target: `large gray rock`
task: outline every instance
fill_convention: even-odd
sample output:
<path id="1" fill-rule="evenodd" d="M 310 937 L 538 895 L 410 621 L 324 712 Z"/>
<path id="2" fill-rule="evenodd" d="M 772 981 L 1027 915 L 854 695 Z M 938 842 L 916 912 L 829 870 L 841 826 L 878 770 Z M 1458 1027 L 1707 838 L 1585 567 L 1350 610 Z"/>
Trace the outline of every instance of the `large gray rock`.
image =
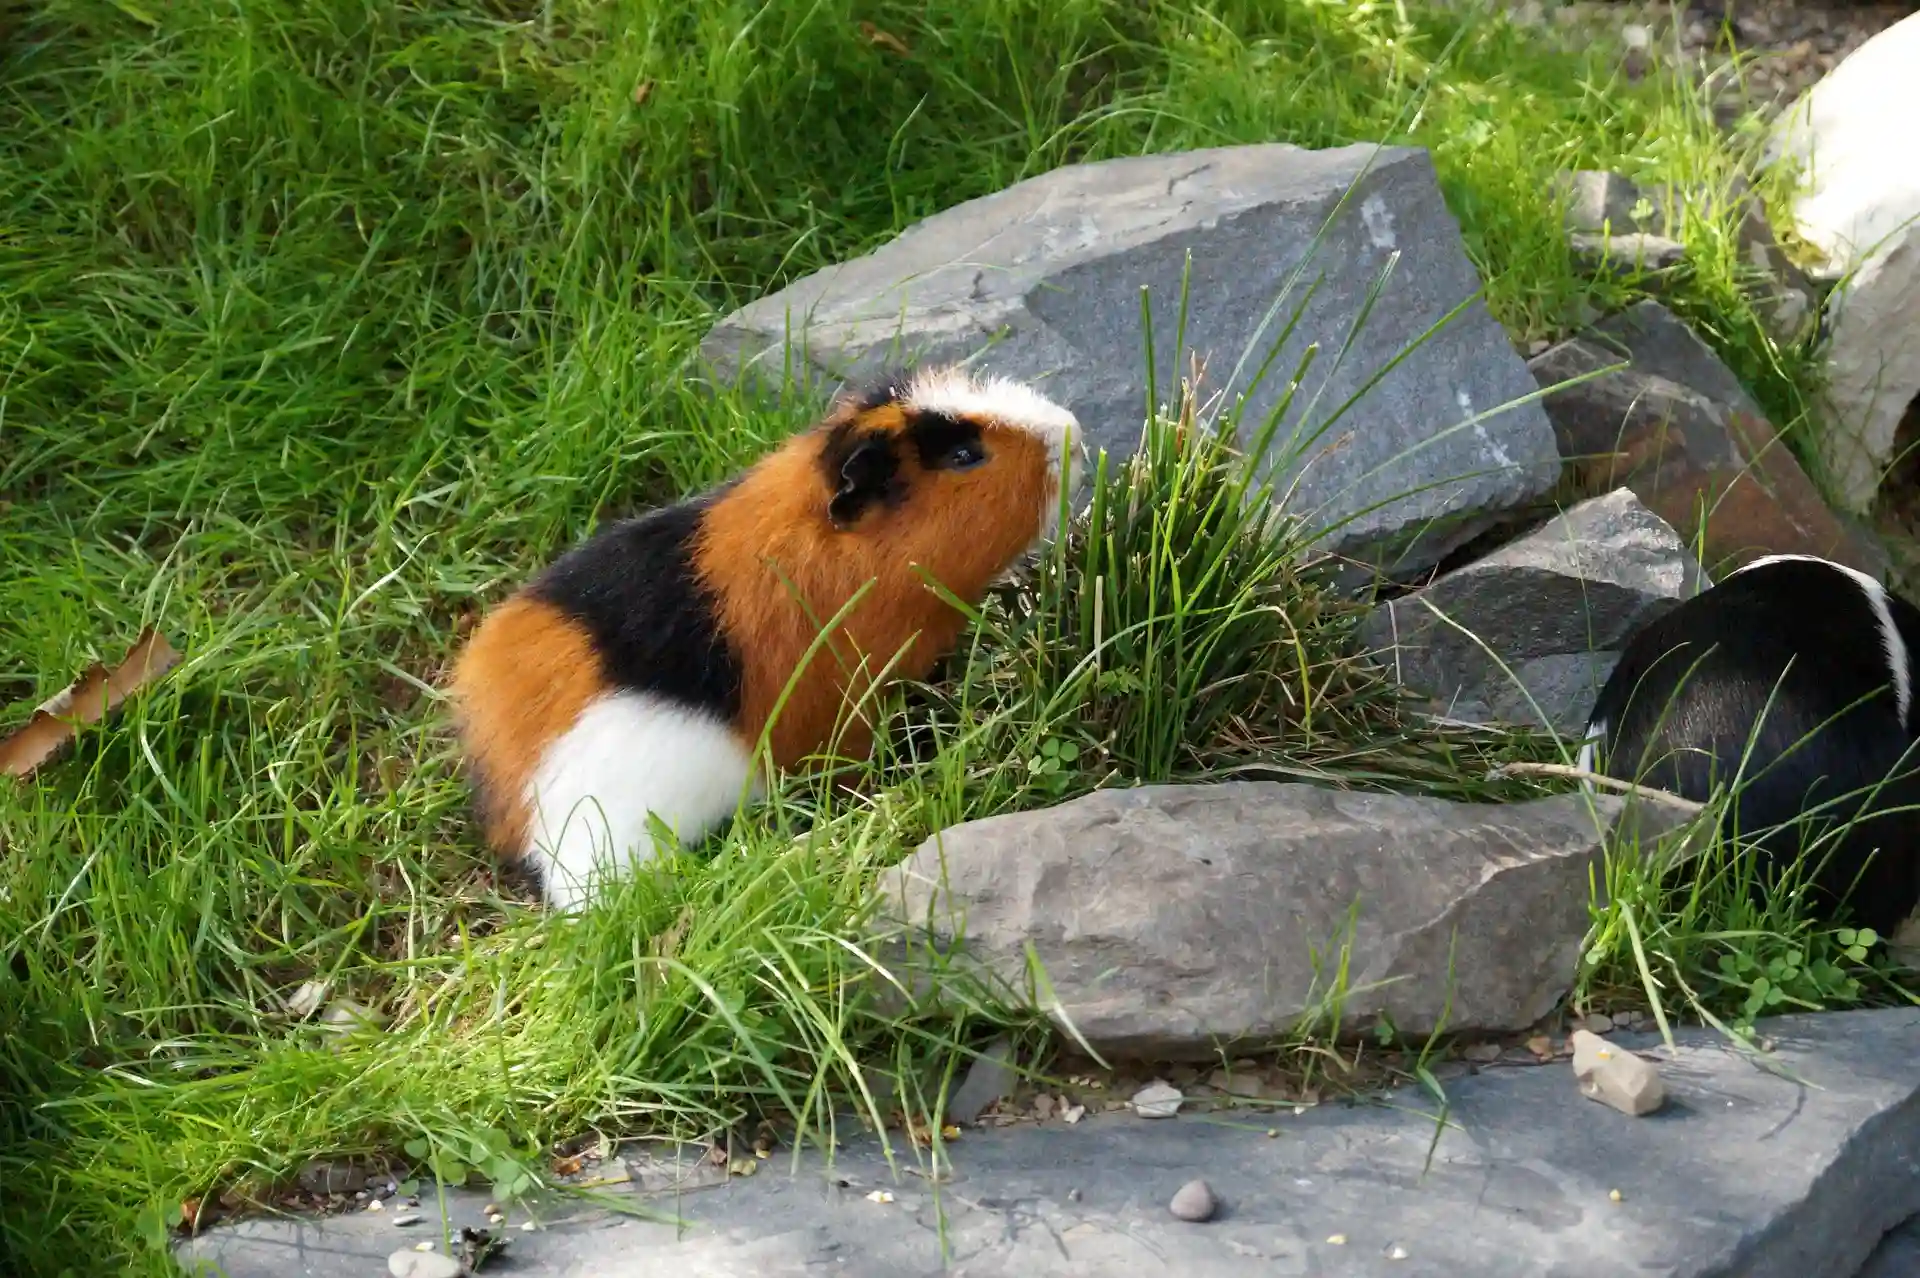
<path id="1" fill-rule="evenodd" d="M 1791 1016 L 1767 1023 L 1781 1072 L 1759 1070 L 1708 1030 L 1680 1029 L 1677 1056 L 1655 1051 L 1670 1097 L 1660 1114 L 1636 1120 L 1580 1098 L 1567 1066 L 1494 1070 L 1448 1081 L 1446 1123 L 1436 1123 L 1434 1098 L 1415 1088 L 1386 1106 L 1329 1106 L 1248 1120 L 1192 1113 L 1150 1122 L 1123 1113 L 972 1132 L 945 1147 L 939 1184 L 895 1132 L 893 1168 L 876 1141 L 845 1122 L 831 1163 L 809 1147 L 793 1168 L 784 1149 L 749 1176 L 688 1194 L 635 1195 L 615 1204 L 537 1200 L 538 1232 L 514 1232 L 504 1272 L 535 1278 L 632 1278 L 667 1273 L 726 1278 L 798 1278 L 802 1275 L 1087 1278 L 1106 1276 L 1397 1278 L 1594 1278 L 1629 1274 L 1681 1278 L 1907 1278 L 1917 1270 L 1891 1267 L 1916 1253 L 1896 1234 L 1864 1274 L 1859 1267 L 1888 1228 L 1919 1210 L 1920 1011 Z M 373 1212 L 318 1219 L 262 1219 L 220 1227 L 179 1247 L 183 1265 L 236 1278 L 361 1278 L 378 1273 L 396 1232 Z M 1205 1225 L 1180 1222 L 1166 1208 L 1176 1188 L 1200 1176 L 1219 1194 L 1220 1211 Z M 485 1225 L 483 1190 L 448 1192 L 446 1226 Z M 439 1198 L 427 1195 L 423 1230 L 440 1237 Z M 1654 1048 L 1648 1036 L 1615 1036 L 1642 1051 Z"/>
<path id="2" fill-rule="evenodd" d="M 702 358 L 725 379 L 790 380 L 789 363 L 807 382 L 864 376 L 891 362 L 984 355 L 993 370 L 1041 382 L 1077 412 L 1091 444 L 1123 458 L 1138 446 L 1149 387 L 1139 297 L 1150 290 L 1158 396 L 1170 400 L 1189 364 L 1175 342 L 1186 256 L 1192 254 L 1186 345 L 1207 359 L 1206 389 L 1241 394 L 1310 284 L 1316 291 L 1249 407 L 1248 423 L 1263 421 L 1310 342 L 1321 348 L 1281 426 L 1276 454 L 1293 509 L 1320 526 L 1347 520 L 1322 546 L 1344 552 L 1401 538 L 1418 540 L 1393 566 L 1416 572 L 1486 525 L 1481 517 L 1542 495 L 1559 474 L 1552 434 L 1537 404 L 1508 406 L 1536 389 L 1505 335 L 1476 296 L 1480 286 L 1424 150 L 1358 145 L 1316 152 L 1278 143 L 1119 159 L 1058 169 L 929 217 L 870 255 L 823 270 L 725 317 L 703 342 Z M 1329 426 L 1334 411 L 1456 305 L 1467 306 Z M 1350 350 L 1340 348 L 1393 255 L 1401 257 Z M 1334 218 L 1314 256 L 1312 240 Z"/>
<path id="3" fill-rule="evenodd" d="M 1455 719 L 1552 727 L 1563 733 L 1579 733 L 1626 640 L 1637 629 L 1707 584 L 1705 574 L 1671 527 L 1647 509 L 1629 489 L 1622 488 L 1572 507 L 1532 533 L 1465 567 L 1446 574 L 1423 589 L 1374 608 L 1362 624 L 1362 639 L 1405 685 L 1433 695 L 1435 711 Z"/>
<path id="4" fill-rule="evenodd" d="M 1886 573 L 1886 554 L 1863 529 L 1835 516 L 1780 436 L 1732 373 L 1687 325 L 1654 300 L 1645 300 L 1537 356 L 1529 365 L 1546 394 L 1543 401 L 1576 491 L 1591 494 L 1626 486 L 1691 545 L 1702 547 L 1707 568 L 1718 576 L 1762 554 L 1797 553 L 1832 558 L 1878 577 Z"/>
<path id="5" fill-rule="evenodd" d="M 1773 158 L 1797 168 L 1804 183 L 1793 208 L 1797 232 L 1821 255 L 1813 274 L 1840 282 L 1828 300 L 1827 397 L 1834 420 L 1815 437 L 1842 504 L 1858 513 L 1868 509 L 1878 491 L 1881 474 L 1900 446 L 1898 433 L 1903 417 L 1920 396 L 1920 132 L 1913 126 L 1920 113 L 1920 13 L 1890 26 L 1854 51 L 1778 120 L 1768 146 Z"/>
<path id="6" fill-rule="evenodd" d="M 1535 1024 L 1568 990 L 1588 922 L 1589 876 L 1622 806 L 1611 796 L 1566 795 L 1514 804 L 1467 805 L 1431 798 L 1341 792 L 1305 784 L 1240 782 L 1109 789 L 1043 810 L 1000 815 L 956 826 L 931 838 L 884 881 L 890 916 L 998 982 L 1002 996 L 1025 997 L 1030 945 L 1058 1004 L 1039 1004 L 1108 1058 L 1211 1058 L 1226 1044 L 1277 1039 L 1342 993 L 1343 1024 L 1364 1029 L 1381 1011 L 1408 1034 L 1447 1029 L 1514 1030 Z M 1651 835 L 1668 809 L 1634 808 Z M 1346 947 L 1347 989 L 1339 990 L 1334 976 Z"/>

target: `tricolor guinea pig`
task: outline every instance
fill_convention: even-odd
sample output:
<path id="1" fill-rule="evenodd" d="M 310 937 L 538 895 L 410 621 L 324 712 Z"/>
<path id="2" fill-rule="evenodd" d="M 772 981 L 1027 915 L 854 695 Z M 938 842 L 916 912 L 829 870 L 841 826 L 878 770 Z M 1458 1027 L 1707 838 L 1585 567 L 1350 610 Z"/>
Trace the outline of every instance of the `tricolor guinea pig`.
<path id="1" fill-rule="evenodd" d="M 1727 815 L 1759 851 L 1762 883 L 1788 864 L 1811 857 L 1804 878 L 1817 909 L 1847 911 L 1857 923 L 1890 935 L 1920 902 L 1920 810 L 1920 784 L 1912 653 L 1920 642 L 1920 611 L 1861 572 L 1815 557 L 1780 555 L 1758 559 L 1650 622 L 1631 637 L 1592 711 L 1578 766 L 1704 802 L 1716 783 L 1737 787 Z M 1842 835 L 1831 834 L 1851 817 L 1860 818 Z M 1814 820 L 1786 825 L 1819 807 Z"/>
<path id="2" fill-rule="evenodd" d="M 967 621 L 928 581 L 973 604 L 1055 526 L 1063 486 L 1071 493 L 1085 468 L 1077 421 L 1068 410 L 1023 383 L 943 366 L 895 376 L 840 394 L 824 418 L 736 477 L 700 495 L 605 527 L 566 553 L 484 618 L 456 662 L 450 683 L 455 722 L 489 842 L 499 854 L 532 870 L 549 905 L 568 910 L 585 903 L 601 877 L 654 855 L 650 813 L 685 845 L 701 840 L 767 787 L 755 753 L 764 733 L 771 767 L 785 770 L 824 750 L 854 760 L 870 754 L 873 730 L 851 707 L 884 679 L 924 679 Z M 830 639 L 808 657 L 825 624 L 866 588 Z"/>

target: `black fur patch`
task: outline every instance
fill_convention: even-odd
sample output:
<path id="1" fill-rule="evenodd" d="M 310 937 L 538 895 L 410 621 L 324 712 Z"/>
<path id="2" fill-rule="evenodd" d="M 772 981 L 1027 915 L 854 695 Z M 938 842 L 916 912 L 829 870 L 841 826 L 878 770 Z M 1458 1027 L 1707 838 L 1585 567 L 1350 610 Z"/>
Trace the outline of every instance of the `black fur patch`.
<path id="1" fill-rule="evenodd" d="M 819 460 L 830 497 L 828 515 L 836 527 L 848 528 L 873 506 L 896 506 L 904 497 L 907 489 L 900 475 L 899 440 L 890 432 L 863 428 L 853 423 L 841 423 L 830 429 Z"/>
<path id="2" fill-rule="evenodd" d="M 1660 616 L 1633 636 L 1597 701 L 1590 722 L 1608 725 L 1599 763 L 1604 774 L 1653 786 L 1702 802 L 1717 783 L 1743 786 L 1730 813 L 1743 837 L 1785 825 L 1759 842 L 1763 857 L 1776 867 L 1806 854 L 1811 837 L 1864 807 L 1877 814 L 1809 851 L 1825 865 L 1809 880 L 1828 905 L 1846 898 L 1859 922 L 1889 932 L 1920 902 L 1920 813 L 1884 810 L 1920 803 L 1920 754 L 1909 722 L 1900 721 L 1877 616 L 1856 582 L 1822 564 L 1788 560 L 1738 574 Z M 1920 611 L 1890 597 L 1895 622 L 1910 646 L 1920 639 Z M 1813 823 L 1786 825 L 1822 802 L 1832 803 Z"/>
<path id="3" fill-rule="evenodd" d="M 986 450 L 979 425 L 972 421 L 940 413 L 920 412 L 910 417 L 906 432 L 917 453 L 921 466 L 927 470 L 958 469 L 978 464 L 986 459 Z"/>
<path id="4" fill-rule="evenodd" d="M 739 713 L 742 694 L 741 662 L 719 627 L 715 601 L 696 576 L 691 544 L 714 493 L 606 526 L 553 564 L 532 583 L 531 593 L 580 621 L 594 638 L 608 681 L 624 688 L 652 693 L 733 721 Z"/>

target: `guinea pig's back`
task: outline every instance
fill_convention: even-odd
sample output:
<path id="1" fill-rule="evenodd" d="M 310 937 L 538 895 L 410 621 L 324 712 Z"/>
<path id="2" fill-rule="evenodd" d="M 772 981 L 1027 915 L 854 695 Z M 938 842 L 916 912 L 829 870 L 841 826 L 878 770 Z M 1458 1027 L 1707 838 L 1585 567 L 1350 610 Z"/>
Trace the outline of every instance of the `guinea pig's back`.
<path id="1" fill-rule="evenodd" d="M 1594 732 L 1604 735 L 1607 774 L 1658 786 L 1697 800 L 1706 798 L 1714 784 L 1769 768 L 1769 782 L 1749 792 L 1756 801 L 1776 792 L 1788 807 L 1816 779 L 1866 786 L 1884 777 L 1909 740 L 1896 687 L 1904 676 L 1906 646 L 1882 596 L 1878 601 L 1861 580 L 1824 561 L 1778 559 L 1742 571 L 1663 614 L 1633 635 L 1597 701 L 1590 721 Z M 1820 741 L 1780 757 L 1818 731 Z"/>

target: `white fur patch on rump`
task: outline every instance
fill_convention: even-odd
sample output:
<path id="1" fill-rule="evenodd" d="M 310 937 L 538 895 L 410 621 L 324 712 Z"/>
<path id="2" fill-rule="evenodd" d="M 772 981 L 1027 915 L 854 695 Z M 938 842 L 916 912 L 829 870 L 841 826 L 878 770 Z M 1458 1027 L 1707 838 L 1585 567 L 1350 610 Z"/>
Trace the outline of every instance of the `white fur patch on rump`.
<path id="1" fill-rule="evenodd" d="M 1047 445 L 1050 473 L 1056 484 L 1062 483 L 1070 493 L 1078 488 L 1085 462 L 1079 422 L 1072 412 L 1028 384 L 1005 377 L 976 375 L 960 364 L 917 370 L 908 381 L 903 407 L 977 421 L 988 420 L 1028 432 L 1042 439 Z"/>
<path id="2" fill-rule="evenodd" d="M 1876 618 L 1882 649 L 1887 661 L 1895 695 L 1898 717 L 1903 725 L 1907 722 L 1912 704 L 1912 681 L 1911 658 L 1888 604 L 1885 588 L 1871 576 L 1845 565 L 1815 556 L 1799 554 L 1775 554 L 1759 557 L 1736 570 L 1734 575 L 1767 565 L 1782 562 L 1807 562 L 1823 565 L 1848 578 L 1860 589 Z"/>
<path id="3" fill-rule="evenodd" d="M 586 707 L 570 729 L 548 747 L 529 785 L 530 828 L 524 855 L 538 870 L 548 905 L 567 912 L 579 910 L 605 878 L 652 859 L 656 851 L 647 816 L 651 811 L 686 844 L 696 843 L 736 811 L 753 765 L 750 749 L 721 720 L 650 694 L 628 690 L 601 697 Z M 750 798 L 763 798 L 764 783 L 757 777 Z"/>

